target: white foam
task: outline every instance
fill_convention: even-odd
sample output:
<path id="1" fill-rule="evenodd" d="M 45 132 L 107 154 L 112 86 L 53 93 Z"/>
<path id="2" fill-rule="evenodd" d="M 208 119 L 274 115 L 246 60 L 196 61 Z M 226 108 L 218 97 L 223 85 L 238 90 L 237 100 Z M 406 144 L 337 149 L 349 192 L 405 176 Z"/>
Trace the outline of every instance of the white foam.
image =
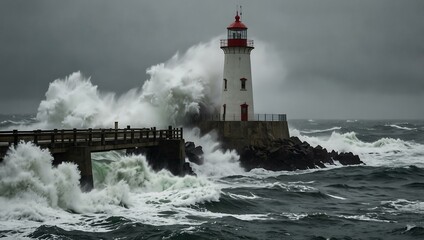
<path id="1" fill-rule="evenodd" d="M 241 175 L 245 173 L 244 169 L 240 165 L 239 160 L 239 156 L 235 150 L 227 150 L 225 151 L 220 148 L 220 145 L 215 136 L 212 132 L 203 136 L 200 136 L 200 132 L 198 128 L 193 129 L 185 132 L 185 137 L 186 141 L 191 141 L 198 145 L 203 147 L 204 156 L 203 154 L 204 162 L 201 166 L 193 163 L 190 164 L 193 169 L 197 175 L 211 177 L 216 178 L 220 178 L 226 176 L 237 175 Z"/>
<path id="2" fill-rule="evenodd" d="M 390 124 L 392 125 L 386 125 L 384 126 L 389 126 L 395 128 L 403 130 L 414 131 L 412 130 L 417 130 L 417 128 L 412 128 L 404 127 L 394 124 Z"/>
<path id="3" fill-rule="evenodd" d="M 371 217 L 364 215 L 351 215 L 353 216 L 345 215 L 339 215 L 337 216 L 342 218 L 349 219 L 350 219 L 362 221 L 381 222 L 387 223 L 394 222 L 392 221 L 379 219 Z"/>
<path id="4" fill-rule="evenodd" d="M 302 213 L 292 213 L 284 212 L 282 213 L 281 214 L 281 215 L 289 219 L 290 220 L 296 221 L 304 218 L 308 216 L 308 214 Z"/>
<path id="5" fill-rule="evenodd" d="M 339 196 L 333 195 L 326 193 L 326 195 L 336 199 L 342 200 L 346 200 L 346 198 Z"/>
<path id="6" fill-rule="evenodd" d="M 32 231 L 42 222 L 46 224 L 56 225 L 65 229 L 71 229 L 92 230 L 90 223 L 84 220 L 84 224 L 78 224 L 83 218 L 92 219 L 103 219 L 108 215 L 122 215 L 139 222 L 143 222 L 151 224 L 178 224 L 186 222 L 188 224 L 199 224 L 198 221 L 188 219 L 180 220 L 185 216 L 184 210 L 194 204 L 212 201 L 218 201 L 221 193 L 220 187 L 205 178 L 189 176 L 183 177 L 172 176 L 169 172 L 164 170 L 156 173 L 151 170 L 143 156 L 124 156 L 115 153 L 104 156 L 110 158 L 110 163 L 105 170 L 106 175 L 97 188 L 87 193 L 82 192 L 79 187 L 79 173 L 75 165 L 70 163 L 63 163 L 53 168 L 51 164 L 52 158 L 48 150 L 42 150 L 31 143 L 21 143 L 15 148 L 10 149 L 0 166 L 0 229 L 19 229 L 27 233 Z M 168 211 L 175 212 L 172 216 L 161 215 L 161 212 Z M 82 214 L 69 214 L 68 210 Z M 102 228 L 96 228 L 96 232 Z"/>
<path id="7" fill-rule="evenodd" d="M 226 213 L 212 212 L 205 210 L 199 211 L 192 209 L 186 209 L 186 210 L 188 214 L 207 218 L 213 218 L 211 219 L 218 218 L 229 217 L 233 217 L 240 220 L 247 221 L 261 220 L 265 220 L 274 219 L 268 214 L 230 214 Z"/>
<path id="8" fill-rule="evenodd" d="M 299 132 L 309 134 L 317 133 L 321 133 L 333 131 L 342 129 L 340 128 L 342 127 L 331 127 L 333 128 L 318 130 L 308 130 L 310 131 L 303 130 Z"/>
<path id="9" fill-rule="evenodd" d="M 290 129 L 292 136 L 297 136 L 301 141 L 306 141 L 313 146 L 319 145 L 326 148 L 328 151 L 335 150 L 341 152 L 353 152 L 354 154 L 358 154 L 362 161 L 364 161 L 367 165 L 376 166 L 388 166 L 399 167 L 413 165 L 424 167 L 424 145 L 410 141 L 405 141 L 400 139 L 386 138 L 382 138 L 373 142 L 365 142 L 358 139 L 355 132 L 340 133 L 332 132 L 330 136 L 325 136 L 319 137 L 302 135 L 297 129 Z"/>
<path id="10" fill-rule="evenodd" d="M 398 200 L 386 201 L 382 201 L 381 203 L 382 205 L 386 205 L 390 207 L 390 209 L 385 208 L 387 212 L 406 212 L 424 214 L 424 202 L 418 201 L 412 201 L 404 199 L 396 199 Z"/>
<path id="11" fill-rule="evenodd" d="M 234 199 L 240 199 L 251 200 L 261 198 L 261 197 L 254 195 L 256 194 L 250 193 L 250 196 L 243 195 L 239 194 L 229 193 L 227 195 Z"/>

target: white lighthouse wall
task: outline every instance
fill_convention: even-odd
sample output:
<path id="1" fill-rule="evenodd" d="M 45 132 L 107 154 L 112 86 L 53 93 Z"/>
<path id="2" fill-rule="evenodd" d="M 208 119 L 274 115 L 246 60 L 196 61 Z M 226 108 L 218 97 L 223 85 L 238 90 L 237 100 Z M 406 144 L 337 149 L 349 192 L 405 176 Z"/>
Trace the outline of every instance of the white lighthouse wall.
<path id="1" fill-rule="evenodd" d="M 250 53 L 251 49 L 240 47 L 229 47 L 224 49 L 225 56 L 224 65 L 224 70 L 222 82 L 222 90 L 220 112 L 221 116 L 223 116 L 224 110 L 223 105 L 226 104 L 226 112 L 225 121 L 241 121 L 241 105 L 245 103 L 248 105 L 248 120 L 250 121 L 254 120 L 253 90 L 252 85 L 251 68 Z M 246 78 L 245 86 L 245 90 L 242 89 L 241 78 Z M 225 91 L 225 84 L 223 79 L 227 79 L 227 87 Z"/>

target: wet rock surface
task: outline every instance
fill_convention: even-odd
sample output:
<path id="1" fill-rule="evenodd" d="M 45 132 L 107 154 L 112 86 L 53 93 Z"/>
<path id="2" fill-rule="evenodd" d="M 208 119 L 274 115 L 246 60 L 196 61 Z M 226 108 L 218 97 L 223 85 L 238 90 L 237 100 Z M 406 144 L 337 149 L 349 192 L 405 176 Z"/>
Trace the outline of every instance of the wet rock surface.
<path id="1" fill-rule="evenodd" d="M 203 164 L 203 150 L 201 146 L 194 146 L 196 145 L 192 142 L 189 141 L 185 143 L 185 149 L 186 159 L 187 157 L 189 161 L 195 163 L 199 165 Z"/>
<path id="2" fill-rule="evenodd" d="M 204 152 L 203 151 L 202 146 L 196 146 L 193 142 L 187 141 L 189 142 L 185 142 L 185 155 L 189 162 L 192 162 L 198 165 L 202 165 L 204 161 L 203 156 Z M 192 175 L 196 175 L 188 162 L 185 162 L 183 167 L 183 171 L 185 175 L 187 174 Z"/>
<path id="3" fill-rule="evenodd" d="M 254 146 L 252 145 L 244 147 L 240 153 L 240 162 L 242 167 L 249 171 L 254 168 L 263 168 L 268 170 L 277 171 L 285 170 L 288 171 L 301 170 L 317 168 L 325 168 L 325 165 L 332 165 L 338 162 L 343 165 L 353 165 L 364 164 L 359 157 L 350 152 L 346 153 L 339 153 L 335 151 L 328 152 L 327 149 L 320 146 L 312 147 L 308 142 L 302 142 L 298 137 L 291 137 L 288 139 L 279 139 L 271 142 L 265 146 Z"/>

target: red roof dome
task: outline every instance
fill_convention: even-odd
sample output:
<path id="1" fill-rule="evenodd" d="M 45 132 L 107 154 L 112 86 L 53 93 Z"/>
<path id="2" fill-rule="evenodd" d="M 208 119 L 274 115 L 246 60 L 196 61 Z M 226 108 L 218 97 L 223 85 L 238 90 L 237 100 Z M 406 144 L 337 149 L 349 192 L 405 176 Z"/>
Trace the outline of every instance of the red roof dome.
<path id="1" fill-rule="evenodd" d="M 234 22 L 227 27 L 227 29 L 247 29 L 247 26 L 240 21 L 240 17 L 237 12 L 236 16 L 235 17 L 235 22 Z"/>

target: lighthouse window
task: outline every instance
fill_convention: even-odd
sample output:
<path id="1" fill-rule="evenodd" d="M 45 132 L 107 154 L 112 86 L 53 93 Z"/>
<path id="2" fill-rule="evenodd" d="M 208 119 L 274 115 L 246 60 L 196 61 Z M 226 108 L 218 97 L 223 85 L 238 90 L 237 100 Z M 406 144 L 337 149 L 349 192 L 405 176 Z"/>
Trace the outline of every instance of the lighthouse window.
<path id="1" fill-rule="evenodd" d="M 241 83 L 241 90 L 246 90 L 246 80 L 248 79 L 242 78 L 240 79 Z"/>
<path id="2" fill-rule="evenodd" d="M 227 89 L 227 79 L 224 79 L 224 91 L 228 90 Z"/>

